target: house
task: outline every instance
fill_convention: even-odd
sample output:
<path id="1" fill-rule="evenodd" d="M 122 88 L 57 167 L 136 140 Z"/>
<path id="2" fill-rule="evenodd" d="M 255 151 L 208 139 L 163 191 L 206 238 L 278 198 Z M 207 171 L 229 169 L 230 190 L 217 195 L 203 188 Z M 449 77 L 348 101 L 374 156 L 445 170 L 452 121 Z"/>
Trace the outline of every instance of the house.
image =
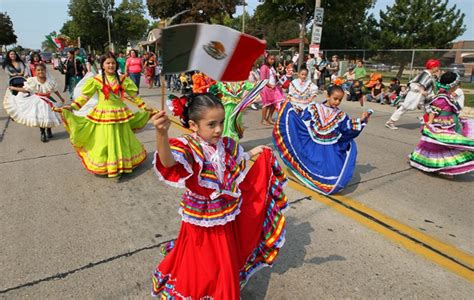
<path id="1" fill-rule="evenodd" d="M 473 74 L 474 66 L 474 40 L 465 40 L 461 41 L 454 42 L 452 47 L 453 51 L 449 51 L 443 55 L 443 60 L 445 60 L 447 64 L 456 64 L 460 65 L 460 64 L 464 65 L 465 73 L 465 77 L 471 77 L 471 74 Z"/>
<path id="2" fill-rule="evenodd" d="M 154 28 L 156 29 L 152 29 L 148 34 L 147 39 L 148 40 L 140 42 L 139 44 L 144 50 L 149 51 L 153 51 L 158 55 L 159 46 L 162 34 L 162 29 L 160 28 Z"/>

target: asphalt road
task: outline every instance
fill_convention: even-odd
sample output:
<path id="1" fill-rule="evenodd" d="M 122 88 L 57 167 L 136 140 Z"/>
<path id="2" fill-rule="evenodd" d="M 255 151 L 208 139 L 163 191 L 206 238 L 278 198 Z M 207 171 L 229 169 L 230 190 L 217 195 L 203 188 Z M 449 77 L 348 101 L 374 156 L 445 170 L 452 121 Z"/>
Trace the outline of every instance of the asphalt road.
<path id="1" fill-rule="evenodd" d="M 419 140 L 419 127 L 416 120 L 417 112 L 407 114 L 401 121 L 399 131 L 389 131 L 383 125 L 393 108 L 376 104 L 367 104 L 365 108 L 373 108 L 375 113 L 365 131 L 357 140 L 359 152 L 356 171 L 351 183 L 339 196 L 328 198 L 312 194 L 293 182 L 286 191 L 292 205 L 287 214 L 287 241 L 274 267 L 265 269 L 256 274 L 242 291 L 242 299 L 289 299 L 392 298 L 423 299 L 427 298 L 472 299 L 474 288 L 472 284 L 473 246 L 473 175 L 465 175 L 449 180 L 425 174 L 409 167 L 407 157 Z M 162 243 L 176 237 L 180 220 L 177 210 L 182 190 L 171 188 L 158 181 L 151 168 L 152 153 L 154 148 L 154 131 L 151 124 L 137 135 L 149 152 L 147 162 L 119 181 L 95 177 L 85 171 L 69 143 L 68 136 L 62 127 L 54 128 L 54 139 L 45 144 L 41 142 L 38 128 L 29 128 L 10 121 L 2 107 L 0 114 L 0 297 L 8 299 L 38 298 L 42 299 L 85 298 L 149 298 L 152 270 L 161 259 L 159 248 Z M 249 111 L 243 119 L 247 128 L 242 144 L 247 148 L 260 144 L 271 145 L 271 128 L 259 126 L 260 111 Z M 159 108 L 160 90 L 141 87 L 141 92 L 146 102 Z M 341 107 L 351 115 L 359 115 L 364 110 L 355 103 L 344 103 Z M 3 99 L 7 76 L 2 72 L 0 76 L 0 92 Z M 452 268 L 442 260 L 451 258 L 466 267 Z M 176 136 L 184 132 L 177 126 L 172 126 L 171 135 Z M 53 74 L 62 85 L 64 79 L 55 70 Z"/>

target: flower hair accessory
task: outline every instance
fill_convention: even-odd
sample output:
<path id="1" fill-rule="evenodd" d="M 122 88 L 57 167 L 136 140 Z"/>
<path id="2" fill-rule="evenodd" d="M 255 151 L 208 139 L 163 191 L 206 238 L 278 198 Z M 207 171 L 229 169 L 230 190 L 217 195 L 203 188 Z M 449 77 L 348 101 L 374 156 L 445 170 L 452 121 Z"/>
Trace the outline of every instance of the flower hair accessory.
<path id="1" fill-rule="evenodd" d="M 338 77 L 339 78 L 337 78 L 333 80 L 333 85 L 338 86 L 342 86 L 343 82 L 344 83 L 343 79 L 342 79 Z"/>
<path id="2" fill-rule="evenodd" d="M 459 73 L 456 73 L 456 79 L 451 83 L 447 84 L 443 84 L 438 81 L 436 82 L 436 86 L 438 89 L 442 89 L 449 90 L 459 85 L 461 79 L 461 75 L 460 77 Z"/>
<path id="3" fill-rule="evenodd" d="M 185 111 L 187 108 L 189 100 L 187 96 L 178 97 L 172 94 L 168 96 L 167 105 L 172 115 L 178 117 L 183 125 L 186 125 Z"/>

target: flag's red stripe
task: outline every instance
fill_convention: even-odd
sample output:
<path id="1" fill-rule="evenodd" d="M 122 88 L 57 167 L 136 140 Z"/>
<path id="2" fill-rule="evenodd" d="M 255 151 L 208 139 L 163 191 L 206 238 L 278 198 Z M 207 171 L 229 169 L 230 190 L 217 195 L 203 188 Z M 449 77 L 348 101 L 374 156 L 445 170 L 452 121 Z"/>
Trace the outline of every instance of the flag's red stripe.
<path id="1" fill-rule="evenodd" d="M 248 79 L 251 70 L 253 65 L 257 58 L 263 54 L 266 46 L 265 42 L 248 35 L 242 34 L 234 50 L 225 70 L 220 79 L 222 81 L 243 81 Z"/>

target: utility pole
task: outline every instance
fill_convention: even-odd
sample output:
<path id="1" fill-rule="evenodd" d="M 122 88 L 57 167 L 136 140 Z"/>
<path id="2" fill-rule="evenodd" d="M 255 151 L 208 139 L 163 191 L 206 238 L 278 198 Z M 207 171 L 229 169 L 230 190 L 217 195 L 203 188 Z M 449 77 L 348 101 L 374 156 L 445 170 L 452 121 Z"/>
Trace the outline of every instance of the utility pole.
<path id="1" fill-rule="evenodd" d="M 324 10 L 320 8 L 321 4 L 321 0 L 316 0 L 315 3 L 314 16 L 314 20 L 313 29 L 310 47 L 310 53 L 317 54 L 317 52 L 319 52 L 322 33 L 322 29 Z"/>
<path id="2" fill-rule="evenodd" d="M 113 44 L 111 40 L 111 36 L 110 23 L 110 14 L 109 16 L 110 11 L 108 9 L 107 14 L 108 14 L 107 17 L 108 36 L 109 44 L 109 50 L 112 52 L 114 52 L 114 48 Z"/>
<path id="3" fill-rule="evenodd" d="M 102 13 L 103 17 L 107 20 L 108 39 L 109 45 L 109 51 L 114 52 L 114 46 L 111 37 L 110 23 L 112 20 L 112 11 L 114 10 L 111 3 L 109 3 L 103 0 L 101 0 L 100 3 L 102 7 L 102 10 L 94 10 L 91 12 L 96 13 Z"/>
<path id="4" fill-rule="evenodd" d="M 246 12 L 245 7 L 246 9 L 246 4 L 245 0 L 242 2 L 243 8 L 242 23 L 242 33 L 245 33 L 245 16 Z"/>

